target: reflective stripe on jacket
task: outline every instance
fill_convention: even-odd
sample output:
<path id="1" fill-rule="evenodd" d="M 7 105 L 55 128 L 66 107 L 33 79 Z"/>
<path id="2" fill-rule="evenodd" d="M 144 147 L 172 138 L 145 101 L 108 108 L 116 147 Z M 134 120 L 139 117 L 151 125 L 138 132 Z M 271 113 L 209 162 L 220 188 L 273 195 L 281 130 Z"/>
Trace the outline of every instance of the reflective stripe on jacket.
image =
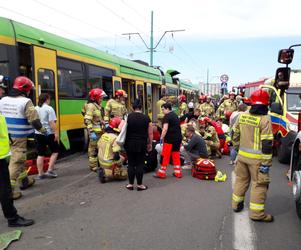
<path id="1" fill-rule="evenodd" d="M 31 121 L 38 119 L 37 113 L 30 99 L 25 97 L 10 97 L 6 96 L 0 100 L 0 111 L 6 119 L 9 134 L 13 138 L 23 138 L 28 136 L 34 133 L 34 129 L 29 123 L 27 116 L 27 113 L 33 113 Z"/>

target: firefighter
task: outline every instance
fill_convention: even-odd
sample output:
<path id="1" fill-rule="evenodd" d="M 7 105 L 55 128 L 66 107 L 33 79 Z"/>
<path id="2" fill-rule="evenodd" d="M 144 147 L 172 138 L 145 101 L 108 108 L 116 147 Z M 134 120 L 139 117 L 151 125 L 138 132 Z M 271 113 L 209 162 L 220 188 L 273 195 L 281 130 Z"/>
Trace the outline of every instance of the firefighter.
<path id="1" fill-rule="evenodd" d="M 273 216 L 265 213 L 265 203 L 268 186 L 270 181 L 269 174 L 269 170 L 272 164 L 272 146 L 273 136 L 270 116 L 268 115 L 269 94 L 265 90 L 259 89 L 251 93 L 251 109 L 245 113 L 242 113 L 234 125 L 232 139 L 233 145 L 238 151 L 238 155 L 235 169 L 236 179 L 232 199 L 232 207 L 235 212 L 240 212 L 244 207 L 244 200 L 245 194 L 251 182 L 250 207 L 250 218 L 255 221 L 268 222 L 273 222 Z"/>
<path id="2" fill-rule="evenodd" d="M 212 117 L 214 115 L 215 109 L 214 105 L 211 100 L 211 96 L 206 96 L 206 102 L 202 103 L 200 107 L 201 112 L 201 116 L 206 117 Z"/>
<path id="3" fill-rule="evenodd" d="M 0 75 L 0 99 L 3 97 L 7 88 L 7 87 L 4 82 L 4 76 L 2 75 Z"/>
<path id="4" fill-rule="evenodd" d="M 179 117 L 181 117 L 185 115 L 187 112 L 188 114 L 188 106 L 186 102 L 186 96 L 184 95 L 179 95 L 178 98 L 180 104 L 179 105 Z"/>
<path id="5" fill-rule="evenodd" d="M 82 110 L 82 114 L 84 115 L 84 121 L 86 126 L 89 133 L 89 143 L 88 152 L 89 166 L 92 171 L 96 171 L 98 166 L 97 159 L 97 142 L 101 136 L 103 119 L 102 120 L 101 103 L 102 99 L 107 95 L 102 89 L 98 88 L 93 88 L 89 93 L 89 100 L 84 106 Z"/>
<path id="6" fill-rule="evenodd" d="M 210 124 L 211 120 L 211 119 L 207 117 L 203 117 L 199 122 L 200 126 L 200 132 L 202 136 L 205 141 L 207 148 L 208 154 L 212 157 L 214 157 L 216 154 L 220 159 L 222 156 L 220 149 L 220 143 L 218 135 L 214 127 Z"/>
<path id="7" fill-rule="evenodd" d="M 233 112 L 237 110 L 237 104 L 235 100 L 235 94 L 234 92 L 230 92 L 229 95 L 229 99 L 226 99 L 219 107 L 217 111 L 217 116 L 221 119 L 223 119 L 223 122 L 227 124 L 228 124 L 229 120 L 229 118 L 232 113 Z M 227 114 L 227 118 L 226 116 Z"/>
<path id="8" fill-rule="evenodd" d="M 127 94 L 124 90 L 120 89 L 115 91 L 115 99 L 113 99 L 113 98 L 108 101 L 105 108 L 105 113 L 104 120 L 106 124 L 107 125 L 111 117 L 118 117 L 122 119 L 125 117 L 123 116 L 127 114 L 127 110 L 125 104 L 125 99 L 127 98 Z"/>
<path id="9" fill-rule="evenodd" d="M 11 148 L 12 156 L 9 165 L 10 179 L 13 192 L 13 199 L 17 199 L 21 197 L 23 193 L 14 191 L 16 186 L 16 182 L 19 181 L 21 190 L 26 189 L 34 185 L 35 180 L 27 177 L 27 172 L 25 168 L 25 164 L 27 147 L 27 137 L 34 133 L 34 128 L 40 132 L 44 133 L 47 131 L 42 126 L 37 111 L 36 111 L 32 102 L 28 97 L 29 93 L 34 87 L 33 81 L 24 76 L 19 76 L 14 81 L 12 90 L 9 96 L 4 97 L 0 101 L 0 111 L 5 117 L 7 122 L 8 130 L 11 140 Z"/>
<path id="10" fill-rule="evenodd" d="M 120 132 L 118 128 L 122 120 L 118 117 L 112 117 L 109 122 L 109 126 L 105 129 L 105 133 L 102 135 L 97 144 L 98 148 L 98 158 L 100 167 L 98 171 L 98 176 L 101 183 L 105 183 L 107 179 L 114 179 L 123 180 L 127 179 L 127 169 L 122 168 L 122 162 L 125 158 L 120 155 L 121 148 L 116 142 L 117 137 L 119 132 Z"/>
<path id="11" fill-rule="evenodd" d="M 202 104 L 206 102 L 206 95 L 203 95 L 203 94 L 199 96 L 199 102 L 196 106 L 195 109 L 197 109 L 201 110 L 201 108 L 200 108 Z"/>
<path id="12" fill-rule="evenodd" d="M 164 115 L 162 111 L 161 106 L 166 103 L 166 99 L 167 97 L 163 95 L 160 100 L 158 100 L 156 104 L 157 114 L 157 124 L 159 128 L 162 128 L 162 122 Z"/>

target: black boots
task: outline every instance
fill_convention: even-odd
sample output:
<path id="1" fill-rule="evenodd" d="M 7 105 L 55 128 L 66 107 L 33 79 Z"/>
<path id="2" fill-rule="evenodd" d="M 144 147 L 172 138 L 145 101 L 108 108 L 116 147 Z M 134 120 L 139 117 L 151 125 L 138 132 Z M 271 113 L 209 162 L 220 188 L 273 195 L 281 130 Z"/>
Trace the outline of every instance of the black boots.
<path id="1" fill-rule="evenodd" d="M 8 226 L 11 227 L 22 227 L 29 226 L 34 224 L 34 220 L 30 219 L 26 219 L 18 215 L 15 215 L 17 216 L 13 219 L 8 219 Z"/>
<path id="2" fill-rule="evenodd" d="M 98 178 L 101 183 L 105 183 L 106 181 L 105 172 L 103 168 L 98 168 L 97 172 Z"/>
<path id="3" fill-rule="evenodd" d="M 239 202 L 236 209 L 233 209 L 233 211 L 237 213 L 237 212 L 241 212 L 243 210 L 244 206 L 244 202 L 240 202 L 240 204 Z"/>
<path id="4" fill-rule="evenodd" d="M 20 187 L 21 190 L 24 190 L 34 185 L 35 181 L 36 180 L 32 178 L 28 178 L 28 176 L 25 177 L 25 178 L 21 180 Z"/>

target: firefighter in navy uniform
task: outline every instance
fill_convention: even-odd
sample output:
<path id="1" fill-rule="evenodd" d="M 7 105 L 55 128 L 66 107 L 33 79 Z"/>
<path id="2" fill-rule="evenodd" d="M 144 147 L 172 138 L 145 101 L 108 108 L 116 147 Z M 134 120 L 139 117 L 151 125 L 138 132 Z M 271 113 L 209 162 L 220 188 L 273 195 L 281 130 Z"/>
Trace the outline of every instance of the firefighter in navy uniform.
<path id="1" fill-rule="evenodd" d="M 105 113 L 104 120 L 107 125 L 111 117 L 118 117 L 122 119 L 123 119 L 126 114 L 127 114 L 127 110 L 125 104 L 125 98 L 127 98 L 127 95 L 125 91 L 121 89 L 115 91 L 115 99 L 113 99 L 113 98 L 108 101 L 105 108 Z"/>
<path id="2" fill-rule="evenodd" d="M 232 207 L 235 212 L 240 212 L 244 206 L 244 200 L 245 194 L 251 182 L 250 207 L 250 218 L 255 221 L 268 222 L 273 222 L 273 216 L 265 213 L 265 203 L 268 187 L 270 181 L 269 174 L 269 170 L 272 164 L 272 144 L 273 138 L 271 121 L 268 115 L 269 94 L 264 90 L 260 89 L 255 91 L 251 95 L 251 109 L 245 113 L 241 114 L 233 126 L 233 135 L 232 139 L 235 149 L 238 149 L 238 155 L 235 169 L 236 179 L 232 199 Z"/>
<path id="3" fill-rule="evenodd" d="M 84 121 L 89 133 L 89 145 L 88 149 L 89 165 L 91 171 L 96 171 L 98 166 L 97 157 L 97 142 L 101 136 L 103 119 L 102 120 L 101 103 L 102 99 L 107 95 L 102 89 L 98 88 L 93 88 L 89 93 L 89 100 L 84 106 L 82 110 L 82 114 L 84 115 Z"/>
<path id="4" fill-rule="evenodd" d="M 17 199 L 22 196 L 21 192 L 14 191 L 18 180 L 19 181 L 21 190 L 31 187 L 34 183 L 34 179 L 27 176 L 25 165 L 27 146 L 27 137 L 34 133 L 34 128 L 42 133 L 46 132 L 41 123 L 37 112 L 32 102 L 28 97 L 29 93 L 34 87 L 33 82 L 25 76 L 20 76 L 15 79 L 12 90 L 9 96 L 3 97 L 0 101 L 0 111 L 6 119 L 8 130 L 11 140 L 11 150 L 12 154 L 9 166 L 10 177 L 13 194 L 13 198 Z"/>
<path id="5" fill-rule="evenodd" d="M 0 201 L 4 216 L 7 219 L 9 227 L 14 227 L 29 226 L 35 223 L 30 219 L 26 219 L 18 215 L 17 211 L 14 205 L 11 192 L 12 193 L 9 174 L 8 165 L 10 154 L 10 149 L 8 131 L 6 123 L 4 116 L 0 114 Z"/>

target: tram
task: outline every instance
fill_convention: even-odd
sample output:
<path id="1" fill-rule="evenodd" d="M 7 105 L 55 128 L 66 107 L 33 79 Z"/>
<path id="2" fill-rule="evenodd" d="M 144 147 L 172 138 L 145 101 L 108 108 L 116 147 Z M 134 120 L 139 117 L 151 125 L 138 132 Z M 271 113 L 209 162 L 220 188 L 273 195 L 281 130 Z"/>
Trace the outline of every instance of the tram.
<path id="1" fill-rule="evenodd" d="M 107 99 L 113 97 L 115 90 L 123 88 L 128 94 L 127 107 L 131 111 L 131 104 L 136 97 L 142 100 L 144 113 L 149 115 L 152 120 L 156 122 L 155 106 L 163 92 L 177 96 L 179 92 L 179 86 L 170 73 L 162 74 L 160 70 L 146 65 L 109 54 L 79 43 L 35 28 L 9 19 L 0 17 L 0 73 L 9 79 L 8 84 L 10 88 L 15 77 L 23 75 L 33 80 L 35 84 L 35 90 L 32 99 L 35 104 L 40 93 L 48 93 L 52 100 L 51 104 L 58 115 L 58 124 L 60 135 L 60 141 L 66 150 L 75 145 L 85 145 L 88 141 L 88 134 L 84 126 L 83 118 L 80 111 L 86 101 L 90 89 L 98 87 L 102 88 L 108 95 Z M 107 100 L 102 103 L 104 107 Z"/>

